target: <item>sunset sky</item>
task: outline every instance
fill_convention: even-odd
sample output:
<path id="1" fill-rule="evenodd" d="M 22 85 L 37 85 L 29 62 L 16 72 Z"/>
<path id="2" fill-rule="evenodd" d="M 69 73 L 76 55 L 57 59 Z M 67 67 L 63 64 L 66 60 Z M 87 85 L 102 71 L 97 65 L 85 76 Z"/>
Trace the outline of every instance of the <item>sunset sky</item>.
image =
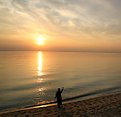
<path id="1" fill-rule="evenodd" d="M 92 51 L 113 52 L 121 52 L 121 0 L 0 0 L 0 50 L 43 50 L 66 51 Z M 37 42 L 39 38 L 41 41 Z"/>

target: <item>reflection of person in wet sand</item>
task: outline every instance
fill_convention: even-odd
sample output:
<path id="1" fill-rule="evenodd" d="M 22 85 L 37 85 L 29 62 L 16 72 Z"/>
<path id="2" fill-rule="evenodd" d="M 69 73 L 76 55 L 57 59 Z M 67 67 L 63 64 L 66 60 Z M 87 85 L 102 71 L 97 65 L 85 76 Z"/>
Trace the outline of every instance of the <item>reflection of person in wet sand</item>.
<path id="1" fill-rule="evenodd" d="M 61 93 L 63 92 L 64 88 L 64 86 L 62 89 L 58 88 L 58 90 L 57 90 L 55 98 L 57 98 L 57 103 L 59 109 L 62 105 L 62 98 Z"/>

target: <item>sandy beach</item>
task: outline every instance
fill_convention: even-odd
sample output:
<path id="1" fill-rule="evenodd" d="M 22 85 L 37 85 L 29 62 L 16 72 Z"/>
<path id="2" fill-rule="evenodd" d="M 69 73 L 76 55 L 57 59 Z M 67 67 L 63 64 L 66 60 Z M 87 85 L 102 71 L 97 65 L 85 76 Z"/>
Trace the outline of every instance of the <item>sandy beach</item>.
<path id="1" fill-rule="evenodd" d="M 0 117 L 51 117 L 49 116 L 54 117 L 121 117 L 121 93 L 118 93 L 114 94 L 110 94 L 98 97 L 85 100 L 81 101 L 74 102 L 65 104 L 62 105 L 64 106 L 60 109 L 58 109 L 56 105 L 51 106 L 47 107 L 36 107 L 24 109 L 18 110 L 12 112 L 8 112 L 0 113 Z"/>

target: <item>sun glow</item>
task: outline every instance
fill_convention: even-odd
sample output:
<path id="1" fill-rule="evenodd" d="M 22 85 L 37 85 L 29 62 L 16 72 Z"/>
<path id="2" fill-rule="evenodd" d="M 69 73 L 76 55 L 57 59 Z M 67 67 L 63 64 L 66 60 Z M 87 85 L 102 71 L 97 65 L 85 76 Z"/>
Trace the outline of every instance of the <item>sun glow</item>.
<path id="1" fill-rule="evenodd" d="M 44 45 L 44 37 L 43 36 L 39 36 L 38 38 L 37 36 L 37 44 L 40 45 Z"/>

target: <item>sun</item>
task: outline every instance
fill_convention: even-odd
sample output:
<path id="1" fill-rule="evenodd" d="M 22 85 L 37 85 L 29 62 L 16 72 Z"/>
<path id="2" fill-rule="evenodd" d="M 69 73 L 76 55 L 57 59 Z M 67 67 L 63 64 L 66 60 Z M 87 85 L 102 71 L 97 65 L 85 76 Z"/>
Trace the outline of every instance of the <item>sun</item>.
<path id="1" fill-rule="evenodd" d="M 44 45 L 44 37 L 43 36 L 39 36 L 38 38 L 37 36 L 37 44 L 40 45 Z"/>

